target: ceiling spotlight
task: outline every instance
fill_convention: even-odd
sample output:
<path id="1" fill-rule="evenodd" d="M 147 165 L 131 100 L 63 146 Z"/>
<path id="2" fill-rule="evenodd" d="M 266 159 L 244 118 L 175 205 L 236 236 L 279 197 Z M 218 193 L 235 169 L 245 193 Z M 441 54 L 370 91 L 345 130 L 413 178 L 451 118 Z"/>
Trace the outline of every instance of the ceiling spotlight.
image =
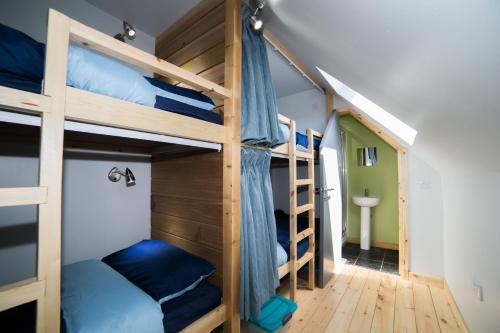
<path id="1" fill-rule="evenodd" d="M 117 182 L 122 178 L 120 177 L 124 176 L 126 181 L 126 186 L 128 187 L 136 185 L 136 182 L 135 177 L 131 170 L 127 167 L 124 172 L 120 170 L 116 167 L 113 167 L 108 174 L 108 179 L 112 182 Z"/>
<path id="2" fill-rule="evenodd" d="M 251 15 L 253 16 L 250 16 L 250 21 L 252 28 L 256 31 L 260 31 L 263 27 L 263 21 L 255 15 Z"/>
<path id="3" fill-rule="evenodd" d="M 263 8 L 265 7 L 266 1 L 264 0 L 253 0 L 252 3 L 255 8 L 255 9 L 254 13 L 250 16 L 250 23 L 253 29 L 258 32 L 262 30 L 264 24 L 263 23 L 262 19 L 260 18 L 262 14 Z"/>
<path id="4" fill-rule="evenodd" d="M 130 40 L 133 40 L 136 36 L 136 31 L 134 27 L 132 25 L 125 21 L 123 21 L 123 33 L 118 33 L 113 37 L 123 42 L 125 42 L 125 37 Z"/>

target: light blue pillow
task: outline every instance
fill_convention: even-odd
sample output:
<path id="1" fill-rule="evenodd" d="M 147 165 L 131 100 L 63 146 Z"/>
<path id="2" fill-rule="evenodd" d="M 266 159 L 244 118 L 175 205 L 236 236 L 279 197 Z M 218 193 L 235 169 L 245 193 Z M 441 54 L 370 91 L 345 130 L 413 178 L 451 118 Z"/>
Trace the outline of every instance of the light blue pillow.
<path id="1" fill-rule="evenodd" d="M 68 333 L 103 333 L 107 332 L 120 333 L 163 333 L 163 314 L 160 305 L 148 295 L 130 282 L 124 277 L 107 265 L 97 260 L 87 260 L 62 267 L 62 284 L 61 305 L 64 329 Z"/>
<path id="2" fill-rule="evenodd" d="M 69 54 L 67 80 L 69 86 L 116 98 L 143 105 L 154 107 L 156 99 L 156 88 L 149 83 L 141 74 L 129 66 L 121 62 L 95 52 L 86 48 L 71 44 L 69 48 Z"/>
<path id="3" fill-rule="evenodd" d="M 281 266 L 288 262 L 288 257 L 286 252 L 280 243 L 277 243 L 277 264 L 279 268 Z"/>

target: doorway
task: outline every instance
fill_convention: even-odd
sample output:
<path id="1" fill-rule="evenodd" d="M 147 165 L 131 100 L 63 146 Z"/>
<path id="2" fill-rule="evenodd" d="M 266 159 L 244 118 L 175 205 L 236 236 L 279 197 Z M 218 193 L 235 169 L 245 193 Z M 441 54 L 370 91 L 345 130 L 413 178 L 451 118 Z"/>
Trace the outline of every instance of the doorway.
<path id="1" fill-rule="evenodd" d="M 408 251 L 406 194 L 407 192 L 406 169 L 406 149 L 389 135 L 379 128 L 373 123 L 362 115 L 351 108 L 338 109 L 339 116 L 344 116 L 349 115 L 364 126 L 395 151 L 394 160 L 394 172 L 397 172 L 397 178 L 394 179 L 394 211 L 393 211 L 395 222 L 394 228 L 397 238 L 397 242 L 371 242 L 370 251 L 362 251 L 357 243 L 361 243 L 361 237 L 357 238 L 352 238 L 346 237 L 347 243 L 342 250 L 349 263 L 354 263 L 361 266 L 365 264 L 374 266 L 369 268 L 378 269 L 374 265 L 379 265 L 379 270 L 397 273 L 404 278 L 408 278 Z M 366 153 L 367 159 L 370 157 L 370 149 Z M 347 202 L 351 200 L 349 196 L 345 196 Z M 365 192 L 365 197 L 370 196 Z M 387 269 L 384 269 L 384 262 Z M 371 155 L 373 155 L 373 150 L 371 150 Z"/>

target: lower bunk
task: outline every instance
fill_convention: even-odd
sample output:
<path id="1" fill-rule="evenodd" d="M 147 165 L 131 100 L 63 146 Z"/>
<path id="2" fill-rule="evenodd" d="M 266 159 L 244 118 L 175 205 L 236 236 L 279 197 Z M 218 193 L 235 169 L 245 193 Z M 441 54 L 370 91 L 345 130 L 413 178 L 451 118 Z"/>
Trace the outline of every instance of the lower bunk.
<path id="1" fill-rule="evenodd" d="M 213 329 L 224 321 L 224 310 L 221 302 L 222 290 L 206 280 L 216 271 L 213 265 L 201 258 L 161 241 L 153 240 L 145 240 L 100 259 L 87 260 L 63 266 L 62 271 L 61 310 L 61 332 L 131 332 L 152 333 L 189 331 L 197 332 L 196 326 Z M 0 324 L 10 332 L 31 332 L 34 327 L 26 323 L 34 320 L 36 307 L 32 304 L 20 309 L 13 309 L 0 314 Z M 199 318 L 210 317 L 201 326 Z"/>
<path id="2" fill-rule="evenodd" d="M 278 272 L 280 279 L 288 273 L 289 273 L 290 247 L 291 242 L 290 231 L 290 216 L 281 210 L 275 210 L 274 215 L 275 215 L 278 246 L 277 252 L 278 264 Z M 304 258 L 304 256 L 308 254 L 309 246 L 309 238 L 307 237 L 297 243 L 297 260 Z M 299 216 L 297 219 L 297 234 L 307 229 L 309 221 L 307 217 Z M 319 234 L 318 230 L 319 224 L 319 219 L 316 219 L 316 224 L 315 237 L 317 238 Z M 315 244 L 318 244 L 317 240 Z"/>

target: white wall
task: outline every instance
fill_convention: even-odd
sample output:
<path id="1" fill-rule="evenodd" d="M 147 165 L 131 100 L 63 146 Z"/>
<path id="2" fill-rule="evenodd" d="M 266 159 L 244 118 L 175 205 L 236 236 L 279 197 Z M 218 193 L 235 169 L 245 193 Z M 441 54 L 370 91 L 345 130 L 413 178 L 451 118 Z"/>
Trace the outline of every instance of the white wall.
<path id="1" fill-rule="evenodd" d="M 65 153 L 63 183 L 63 232 L 62 257 L 63 265 L 86 259 L 99 258 L 139 241 L 150 237 L 150 199 L 151 175 L 149 160 L 109 155 L 104 159 L 101 155 Z M 35 275 L 37 227 L 37 206 L 0 208 L 0 285 L 30 277 Z M 5 143 L 0 146 L 0 187 L 38 186 L 38 170 L 37 145 Z M 108 171 L 115 166 L 123 170 L 128 166 L 137 178 L 137 185 L 127 188 L 123 180 L 117 183 L 110 182 L 107 178 Z M 24 157 L 12 152 L 25 150 Z"/>
<path id="2" fill-rule="evenodd" d="M 500 200 L 500 172 L 489 173 L 467 170 L 449 170 L 442 174 L 443 182 L 444 214 L 444 255 L 445 277 L 459 307 L 463 314 L 471 332 L 500 332 L 500 260 L 498 256 L 500 252 L 500 210 L 498 209 Z M 483 286 L 484 302 L 479 301 L 473 289 L 473 282 Z"/>
<path id="3" fill-rule="evenodd" d="M 133 161 L 113 156 L 92 160 L 87 156 L 70 155 L 64 163 L 63 214 L 63 264 L 90 258 L 98 258 L 145 238 L 150 238 L 150 165 L 148 161 Z M 24 32 L 45 43 L 47 10 L 50 7 L 58 10 L 69 16 L 101 31 L 113 35 L 122 30 L 122 21 L 81 0 L 1 0 L 0 5 L 0 22 Z M 35 275 L 37 209 L 33 207 L 0 208 L 0 285 Z M 36 186 L 38 182 L 38 151 L 36 146 L 26 145 L 18 146 L 6 145 L 5 140 L 0 146 L 0 187 L 25 186 Z M 126 188 L 123 181 L 114 185 L 107 180 L 107 173 L 114 166 L 122 168 L 129 166 L 136 176 L 137 183 L 136 187 Z M 150 53 L 154 52 L 154 38 L 139 31 L 132 44 Z M 24 155 L 18 156 L 22 150 Z"/>
<path id="4" fill-rule="evenodd" d="M 326 97 L 317 89 L 312 88 L 312 89 L 283 97 L 277 99 L 278 108 L 278 112 L 296 121 L 296 126 L 297 130 L 304 133 L 307 128 L 322 132 L 326 126 L 327 119 L 326 108 Z"/>
<path id="5" fill-rule="evenodd" d="M 11 27 L 22 31 L 37 40 L 45 43 L 46 39 L 47 12 L 49 7 L 55 9 L 67 15 L 72 18 L 109 35 L 114 35 L 123 31 L 122 22 L 122 18 L 117 18 L 108 14 L 85 1 L 81 0 L 2 0 L 0 3 L 0 22 Z M 137 37 L 132 41 L 127 42 L 150 53 L 154 53 L 155 43 L 155 38 L 137 30 Z"/>

